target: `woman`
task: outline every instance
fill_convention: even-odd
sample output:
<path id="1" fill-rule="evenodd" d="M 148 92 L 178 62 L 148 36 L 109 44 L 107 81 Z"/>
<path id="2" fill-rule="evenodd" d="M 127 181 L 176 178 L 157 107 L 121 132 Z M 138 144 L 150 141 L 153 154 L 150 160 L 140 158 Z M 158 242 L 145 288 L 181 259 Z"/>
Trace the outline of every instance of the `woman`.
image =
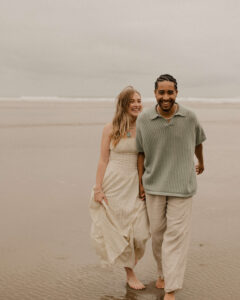
<path id="1" fill-rule="evenodd" d="M 101 258 L 102 264 L 113 264 L 125 267 L 128 285 L 134 289 L 142 289 L 146 287 L 137 279 L 133 269 L 139 259 L 143 256 L 146 242 L 150 236 L 149 231 L 145 202 L 138 197 L 138 187 L 139 185 L 137 167 L 137 154 L 135 142 L 136 130 L 136 120 L 142 109 L 141 96 L 133 87 L 129 86 L 124 89 L 119 95 L 115 114 L 112 123 L 106 124 L 103 130 L 101 145 L 101 152 L 96 175 L 96 184 L 92 193 L 90 205 L 90 211 L 93 223 L 92 222 L 91 236 L 97 253 Z"/>

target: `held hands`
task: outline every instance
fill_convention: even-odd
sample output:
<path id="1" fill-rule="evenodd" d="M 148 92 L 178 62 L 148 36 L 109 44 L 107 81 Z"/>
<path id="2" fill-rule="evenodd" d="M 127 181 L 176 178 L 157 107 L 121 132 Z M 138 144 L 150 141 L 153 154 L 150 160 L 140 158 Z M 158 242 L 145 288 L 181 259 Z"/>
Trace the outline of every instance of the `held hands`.
<path id="1" fill-rule="evenodd" d="M 104 193 L 101 189 L 95 189 L 94 187 L 94 199 L 95 201 L 100 203 L 101 205 L 104 200 L 107 205 L 108 203 L 108 201 Z"/>
<path id="2" fill-rule="evenodd" d="M 143 186 L 140 182 L 139 187 L 139 198 L 143 201 L 145 201 L 145 191 Z"/>
<path id="3" fill-rule="evenodd" d="M 201 174 L 202 172 L 203 174 L 204 168 L 204 164 L 202 163 L 198 163 L 195 167 L 197 175 Z"/>

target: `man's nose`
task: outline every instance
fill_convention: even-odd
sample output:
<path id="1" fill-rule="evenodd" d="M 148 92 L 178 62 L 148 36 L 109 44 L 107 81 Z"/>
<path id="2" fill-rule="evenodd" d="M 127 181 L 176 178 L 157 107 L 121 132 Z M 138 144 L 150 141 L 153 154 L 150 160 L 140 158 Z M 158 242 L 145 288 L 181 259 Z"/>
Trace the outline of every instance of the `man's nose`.
<path id="1" fill-rule="evenodd" d="M 162 98 L 163 100 L 164 102 L 164 100 L 167 101 L 169 100 L 169 95 L 168 94 L 164 94 Z"/>

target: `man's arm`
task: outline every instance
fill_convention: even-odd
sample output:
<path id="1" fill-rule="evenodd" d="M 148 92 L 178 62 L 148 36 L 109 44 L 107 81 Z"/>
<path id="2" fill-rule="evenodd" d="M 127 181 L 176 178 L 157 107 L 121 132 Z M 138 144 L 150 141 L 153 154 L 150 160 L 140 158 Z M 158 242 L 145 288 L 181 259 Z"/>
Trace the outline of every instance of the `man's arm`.
<path id="1" fill-rule="evenodd" d="M 195 154 L 198 160 L 198 164 L 196 166 L 196 171 L 197 175 L 201 174 L 204 170 L 203 152 L 203 147 L 202 143 L 198 145 L 195 148 Z"/>
<path id="2" fill-rule="evenodd" d="M 144 171 L 144 160 L 145 156 L 143 152 L 139 153 L 138 152 L 137 166 L 138 170 L 139 182 L 139 198 L 142 198 L 140 199 L 145 200 L 145 193 L 144 188 L 142 182 L 142 178 Z"/>

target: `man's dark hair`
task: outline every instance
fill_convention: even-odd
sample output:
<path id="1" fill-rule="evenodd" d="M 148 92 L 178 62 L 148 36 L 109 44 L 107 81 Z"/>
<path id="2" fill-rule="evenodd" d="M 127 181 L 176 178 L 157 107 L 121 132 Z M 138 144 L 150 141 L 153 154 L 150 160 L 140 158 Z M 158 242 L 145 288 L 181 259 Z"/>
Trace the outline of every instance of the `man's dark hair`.
<path id="1" fill-rule="evenodd" d="M 167 81 L 173 82 L 174 84 L 174 86 L 176 91 L 178 90 L 177 87 L 177 80 L 172 76 L 168 74 L 162 74 L 164 75 L 160 75 L 155 82 L 155 91 L 158 87 L 158 82 Z"/>

